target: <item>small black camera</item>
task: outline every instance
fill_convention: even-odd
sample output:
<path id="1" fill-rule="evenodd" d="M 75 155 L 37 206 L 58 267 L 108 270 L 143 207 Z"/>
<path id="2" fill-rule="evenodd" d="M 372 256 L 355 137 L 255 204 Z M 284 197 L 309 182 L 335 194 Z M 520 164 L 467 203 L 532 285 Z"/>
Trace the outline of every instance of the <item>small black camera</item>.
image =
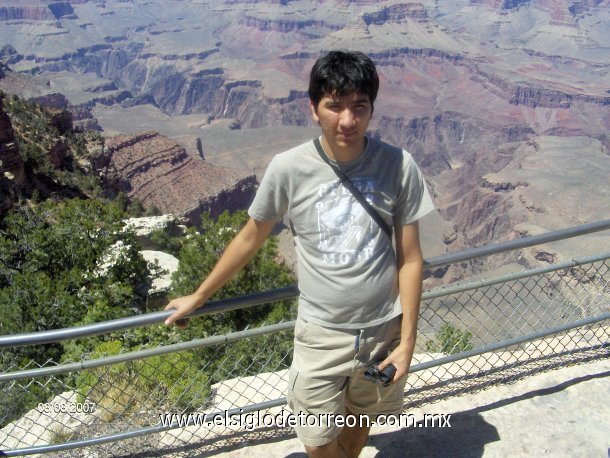
<path id="1" fill-rule="evenodd" d="M 366 378 L 372 381 L 379 382 L 386 388 L 391 382 L 396 372 L 396 367 L 392 364 L 385 367 L 383 371 L 380 371 L 378 365 L 374 364 L 366 370 L 364 374 Z"/>

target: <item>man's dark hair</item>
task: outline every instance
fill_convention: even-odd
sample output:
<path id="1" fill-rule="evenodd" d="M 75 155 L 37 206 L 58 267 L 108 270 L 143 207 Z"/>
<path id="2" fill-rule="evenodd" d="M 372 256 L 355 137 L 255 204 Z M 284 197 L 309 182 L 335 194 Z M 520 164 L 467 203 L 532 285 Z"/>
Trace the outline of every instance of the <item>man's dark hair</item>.
<path id="1" fill-rule="evenodd" d="M 325 94 L 340 96 L 356 93 L 367 94 L 372 106 L 377 96 L 379 85 L 379 78 L 373 61 L 364 53 L 355 51 L 331 51 L 318 59 L 312 68 L 310 75 L 309 88 L 309 97 L 316 108 Z"/>

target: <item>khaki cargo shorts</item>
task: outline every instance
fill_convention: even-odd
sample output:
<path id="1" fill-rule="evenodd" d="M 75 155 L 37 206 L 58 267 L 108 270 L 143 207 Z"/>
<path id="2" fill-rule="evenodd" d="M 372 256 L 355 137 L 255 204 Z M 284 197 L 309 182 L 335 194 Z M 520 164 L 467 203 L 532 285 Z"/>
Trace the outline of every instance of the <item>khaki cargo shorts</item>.
<path id="1" fill-rule="evenodd" d="M 354 426 L 335 419 L 344 415 L 346 407 L 357 416 L 361 414 L 368 416 L 373 421 L 377 415 L 398 415 L 402 410 L 404 391 L 407 376 L 387 387 L 364 378 L 364 371 L 373 364 L 384 360 L 400 341 L 401 315 L 383 324 L 359 330 L 329 328 L 298 318 L 295 325 L 294 356 L 289 375 L 287 402 L 297 420 L 296 433 L 303 444 L 309 446 L 321 446 L 334 440 L 340 433 L 344 425 Z"/>

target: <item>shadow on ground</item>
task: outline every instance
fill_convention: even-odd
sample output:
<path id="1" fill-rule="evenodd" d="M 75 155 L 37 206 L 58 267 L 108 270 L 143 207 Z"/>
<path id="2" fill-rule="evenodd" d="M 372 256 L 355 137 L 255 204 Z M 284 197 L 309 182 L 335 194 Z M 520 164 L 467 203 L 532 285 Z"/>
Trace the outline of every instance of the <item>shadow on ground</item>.
<path id="1" fill-rule="evenodd" d="M 479 413 L 466 412 L 452 415 L 450 419 L 451 428 L 435 428 L 425 427 L 420 423 L 417 428 L 408 428 L 384 434 L 377 434 L 371 437 L 368 444 L 378 450 L 377 457 L 445 457 L 449 456 L 456 457 L 483 457 L 484 447 L 488 443 L 500 440 L 497 429 L 492 425 L 486 422 Z"/>
<path id="2" fill-rule="evenodd" d="M 407 428 L 397 431 L 371 436 L 367 444 L 368 447 L 374 446 L 378 451 L 376 456 L 382 458 L 427 457 L 479 457 L 483 455 L 484 447 L 487 443 L 499 440 L 499 436 L 496 428 L 485 421 L 480 414 L 461 413 L 451 416 L 451 428 L 419 428 Z M 306 458 L 306 453 L 292 453 L 285 458 Z"/>
<path id="3" fill-rule="evenodd" d="M 371 437 L 367 445 L 375 447 L 378 451 L 376 457 L 382 458 L 405 457 L 447 457 L 445 456 L 472 458 L 483 456 L 485 445 L 501 439 L 496 427 L 489 423 L 482 417 L 481 413 L 493 410 L 528 399 L 554 394 L 579 383 L 598 378 L 604 378 L 610 376 L 610 372 L 604 372 L 580 377 L 546 388 L 532 391 L 470 410 L 452 414 L 449 420 L 451 427 L 439 428 L 424 427 L 420 422 L 416 428 L 407 428 L 384 434 L 376 434 Z M 305 455 L 292 454 L 290 458 L 297 458 Z"/>

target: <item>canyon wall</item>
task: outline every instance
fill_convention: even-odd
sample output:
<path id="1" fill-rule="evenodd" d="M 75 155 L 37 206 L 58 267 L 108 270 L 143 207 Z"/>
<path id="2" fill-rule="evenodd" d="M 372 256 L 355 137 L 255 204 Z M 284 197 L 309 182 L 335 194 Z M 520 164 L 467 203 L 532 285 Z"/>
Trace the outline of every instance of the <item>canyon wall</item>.
<path id="1" fill-rule="evenodd" d="M 124 192 L 131 198 L 139 200 L 146 207 L 156 207 L 164 213 L 168 213 L 189 218 L 193 224 L 198 224 L 202 212 L 209 212 L 215 217 L 225 210 L 233 211 L 246 208 L 250 203 L 254 195 L 257 182 L 253 175 L 243 174 L 225 168 L 212 165 L 200 158 L 190 155 L 176 142 L 153 131 L 130 136 L 124 135 L 115 136 L 106 141 L 105 150 L 97 160 L 95 165 L 103 174 L 107 188 L 117 193 Z"/>
<path id="2" fill-rule="evenodd" d="M 18 20 L 45 21 L 56 20 L 65 17 L 69 17 L 75 14 L 70 2 L 45 2 L 27 1 L 5 2 L 0 3 L 0 20 Z"/>
<path id="3" fill-rule="evenodd" d="M 610 147 L 610 95 L 608 91 L 610 31 L 610 0 L 476 0 L 457 1 L 322 0 L 211 0 L 204 2 L 172 2 L 172 9 L 159 0 L 132 2 L 110 0 L 95 3 L 80 1 L 67 2 L 75 12 L 49 13 L 55 19 L 36 25 L 30 17 L 27 27 L 16 20 L 4 20 L 0 36 L 7 44 L 0 52 L 0 58 L 22 73 L 82 81 L 87 100 L 69 108 L 75 128 L 90 129 L 100 126 L 89 113 L 96 106 L 116 107 L 117 112 L 141 113 L 139 106 L 151 107 L 145 116 L 125 126 L 124 133 L 158 129 L 158 119 L 171 116 L 169 123 L 184 122 L 187 127 L 173 138 L 200 138 L 206 159 L 236 166 L 247 153 L 249 172 L 236 176 L 228 170 L 216 174 L 227 183 L 213 182 L 205 190 L 196 183 L 216 179 L 212 164 L 186 156 L 183 149 L 158 135 L 142 134 L 136 144 L 113 149 L 113 172 L 108 161 L 107 183 L 151 205 L 186 215 L 205 207 L 217 212 L 225 201 L 236 208 L 255 185 L 248 173 L 263 171 L 269 159 L 268 146 L 276 143 L 272 129 L 281 126 L 313 126 L 307 94 L 308 72 L 316 58 L 329 49 L 359 49 L 372 57 L 379 69 L 381 88 L 370 127 L 371 133 L 410 151 L 426 175 L 440 214 L 449 228 L 441 240 L 449 251 L 515 238 L 515 227 L 527 224 L 551 230 L 610 216 L 608 205 L 598 199 L 589 206 L 574 207 L 569 214 L 561 209 L 559 192 L 547 197 L 537 186 L 537 177 L 491 179 L 502 172 L 526 173 L 530 159 L 542 153 L 528 146 L 546 137 L 556 138 L 563 149 L 569 139 L 585 146 L 568 150 L 578 166 L 584 150 L 596 165 L 581 169 L 570 164 L 559 170 L 546 163 L 530 172 L 541 176 L 554 169 L 553 179 L 574 195 L 602 169 Z M 181 188 L 184 179 L 202 198 L 194 199 L 179 188 L 175 197 L 168 198 L 152 182 L 168 183 L 168 187 Z M 192 169 L 205 178 L 191 181 L 183 169 Z M 577 168 L 580 177 L 563 182 L 565 174 Z M 144 157 L 143 147 L 155 152 L 154 159 Z M 17 6 L 16 2 L 0 1 L 0 7 Z M 254 128 L 271 129 L 266 138 Z M 605 192 L 608 186 L 600 179 L 597 187 Z M 541 180 L 548 189 L 554 182 Z M 279 139 L 287 147 L 290 140 Z"/>

